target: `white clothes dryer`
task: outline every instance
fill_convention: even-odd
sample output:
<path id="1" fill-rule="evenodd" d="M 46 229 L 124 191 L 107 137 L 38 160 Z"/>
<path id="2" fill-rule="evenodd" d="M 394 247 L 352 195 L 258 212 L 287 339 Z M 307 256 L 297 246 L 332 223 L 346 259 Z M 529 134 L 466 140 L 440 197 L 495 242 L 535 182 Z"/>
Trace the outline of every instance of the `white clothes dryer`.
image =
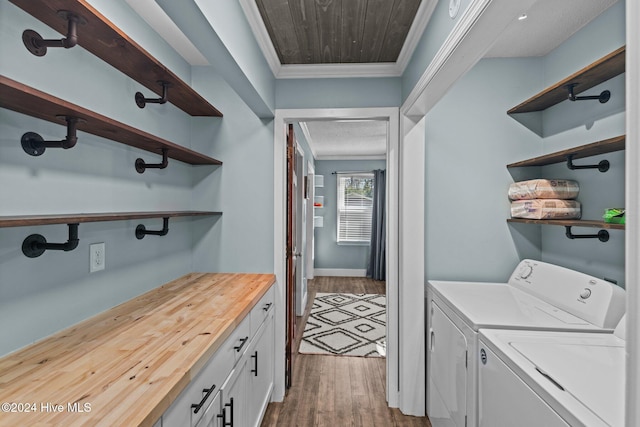
<path id="1" fill-rule="evenodd" d="M 484 427 L 510 426 L 529 427 L 545 426 L 598 427 L 624 427 L 625 347 L 625 316 L 614 334 L 535 331 L 495 330 L 481 330 L 479 338 L 479 426 Z"/>
<path id="2" fill-rule="evenodd" d="M 459 282 L 429 280 L 427 286 L 428 335 L 427 340 L 427 412 L 433 427 L 478 427 L 478 357 L 478 332 L 481 328 L 496 329 L 516 329 L 605 333 L 612 333 L 625 311 L 625 293 L 623 289 L 606 281 L 572 270 L 539 261 L 526 259 L 520 262 L 506 283 Z"/>

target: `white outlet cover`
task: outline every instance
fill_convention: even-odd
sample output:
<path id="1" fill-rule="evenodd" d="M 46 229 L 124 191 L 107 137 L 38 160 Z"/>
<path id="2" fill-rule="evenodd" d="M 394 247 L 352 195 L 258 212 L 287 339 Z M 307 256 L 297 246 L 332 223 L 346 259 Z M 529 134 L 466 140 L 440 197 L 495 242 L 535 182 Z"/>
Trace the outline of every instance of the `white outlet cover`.
<path id="1" fill-rule="evenodd" d="M 91 244 L 89 248 L 90 254 L 90 264 L 89 269 L 90 273 L 91 273 L 105 269 L 105 243 L 98 243 L 94 244 Z"/>

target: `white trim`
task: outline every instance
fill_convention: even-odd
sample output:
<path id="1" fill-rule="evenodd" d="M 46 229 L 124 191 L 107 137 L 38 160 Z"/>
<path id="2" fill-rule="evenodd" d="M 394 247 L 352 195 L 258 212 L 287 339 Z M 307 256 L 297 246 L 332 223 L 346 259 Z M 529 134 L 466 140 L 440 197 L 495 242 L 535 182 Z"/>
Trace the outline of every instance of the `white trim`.
<path id="1" fill-rule="evenodd" d="M 319 268 L 314 268 L 314 276 L 348 277 L 366 277 L 366 269 L 341 269 Z"/>
<path id="2" fill-rule="evenodd" d="M 265 25 L 263 21 L 256 3 L 254 0 L 240 0 L 240 4 L 258 44 L 268 64 L 274 75 L 277 75 L 280 66 L 280 62 Z"/>
<path id="3" fill-rule="evenodd" d="M 400 310 L 399 301 L 399 220 L 399 196 L 400 188 L 399 179 L 400 163 L 399 152 L 400 141 L 399 120 L 399 109 L 394 109 L 395 114 L 388 122 L 388 131 L 386 169 L 387 190 L 386 195 L 386 210 L 387 222 L 386 226 L 387 258 L 386 272 L 387 326 L 386 348 L 394 350 L 386 353 L 386 397 L 389 407 L 397 408 L 399 404 L 400 385 L 399 380 L 399 361 L 401 349 L 398 344 L 400 331 L 398 318 Z"/>
<path id="4" fill-rule="evenodd" d="M 417 46 L 437 4 L 437 0 L 427 0 L 423 1 L 416 12 L 416 16 L 408 32 L 404 43 L 396 62 L 381 63 L 321 64 L 281 64 L 255 1 L 251 0 L 240 0 L 240 4 L 260 48 L 275 78 L 280 79 L 315 78 L 342 78 L 396 77 L 402 76 Z"/>
<path id="5" fill-rule="evenodd" d="M 425 248 L 424 234 L 425 220 L 424 206 L 425 186 L 425 118 L 416 123 L 403 116 L 400 123 L 401 139 L 400 154 L 399 229 L 399 301 L 398 306 L 402 308 L 398 314 L 400 332 L 399 337 L 399 373 L 400 393 L 399 408 L 405 415 L 424 416 L 426 411 L 426 392 L 425 373 L 426 369 L 425 350 L 425 318 L 424 314 Z"/>
<path id="6" fill-rule="evenodd" d="M 397 59 L 396 64 L 401 74 L 403 74 L 428 24 L 439 0 L 425 0 L 421 2 L 413 22 Z"/>
<path id="7" fill-rule="evenodd" d="M 388 349 L 386 361 L 387 365 L 387 400 L 390 407 L 398 407 L 398 349 L 392 345 L 397 342 L 398 326 L 397 314 L 399 310 L 397 306 L 398 296 L 398 248 L 397 244 L 398 216 L 396 200 L 398 188 L 398 164 L 399 112 L 398 108 L 348 108 L 346 109 L 308 109 L 276 110 L 274 121 L 274 273 L 276 277 L 275 350 L 275 375 L 273 401 L 283 401 L 285 392 L 284 376 L 285 364 L 285 272 L 286 188 L 286 166 L 285 157 L 286 139 L 285 124 L 297 121 L 370 118 L 387 119 L 389 128 L 387 167 L 387 300 Z"/>
<path id="8" fill-rule="evenodd" d="M 625 235 L 625 280 L 627 295 L 627 329 L 626 394 L 625 398 L 626 416 L 625 426 L 640 426 L 640 409 L 637 404 L 640 399 L 640 291 L 638 287 L 640 281 L 640 267 L 638 263 L 640 255 L 640 124 L 635 118 L 640 116 L 640 6 L 638 1 L 626 1 L 626 141 L 625 190 L 627 219 Z"/>
<path id="9" fill-rule="evenodd" d="M 317 157 L 315 149 L 313 145 L 312 139 L 306 122 L 299 122 L 299 125 L 307 142 L 307 146 L 308 146 L 311 152 L 314 159 L 318 158 Z"/>
<path id="10" fill-rule="evenodd" d="M 294 65 L 290 64 L 280 65 L 278 69 L 273 75 L 278 79 L 320 78 L 359 78 L 382 77 L 398 77 L 402 75 L 403 70 L 399 69 L 397 63 L 352 63 L 348 64 L 298 64 Z"/>
<path id="11" fill-rule="evenodd" d="M 315 157 L 317 161 L 318 160 L 386 160 L 386 154 L 373 154 L 371 155 L 323 155 Z"/>

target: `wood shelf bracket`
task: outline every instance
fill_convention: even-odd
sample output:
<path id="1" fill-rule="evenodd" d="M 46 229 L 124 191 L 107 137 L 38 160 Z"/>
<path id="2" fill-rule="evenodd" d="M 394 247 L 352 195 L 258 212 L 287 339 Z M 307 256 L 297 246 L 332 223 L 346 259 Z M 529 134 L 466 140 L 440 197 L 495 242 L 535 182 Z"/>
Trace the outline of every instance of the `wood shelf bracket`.
<path id="1" fill-rule="evenodd" d="M 585 96 L 576 96 L 574 93 L 574 88 L 578 84 L 574 83 L 566 86 L 568 93 L 568 99 L 571 101 L 594 100 L 598 99 L 600 103 L 606 103 L 610 100 L 611 94 L 609 90 L 602 91 L 599 95 Z"/>
<path id="2" fill-rule="evenodd" d="M 159 169 L 165 169 L 168 165 L 168 152 L 167 148 L 162 148 L 162 162 L 153 164 L 147 163 L 141 158 L 137 158 L 135 162 L 135 168 L 137 172 L 141 174 L 145 172 L 146 169 L 152 168 Z"/>
<path id="3" fill-rule="evenodd" d="M 60 39 L 44 39 L 40 34 L 33 30 L 28 29 L 23 32 L 22 39 L 25 46 L 33 55 L 40 57 L 46 55 L 48 47 L 61 47 L 68 49 L 76 46 L 78 42 L 77 29 L 78 24 L 86 25 L 86 20 L 81 16 L 66 10 L 58 10 L 57 15 L 61 18 L 67 20 L 68 24 L 66 38 Z"/>
<path id="4" fill-rule="evenodd" d="M 149 103 L 165 104 L 168 100 L 168 88 L 172 86 L 169 82 L 160 80 L 158 82 L 162 87 L 162 96 L 159 98 L 145 98 L 141 92 L 136 92 L 135 97 L 134 96 L 136 105 L 140 108 L 145 108 L 146 104 Z"/>
<path id="5" fill-rule="evenodd" d="M 579 235 L 573 234 L 571 230 L 572 226 L 565 226 L 566 232 L 566 237 L 570 239 L 592 239 L 596 238 L 603 242 L 607 242 L 609 239 L 609 235 L 608 231 L 603 229 L 599 230 L 597 234 L 589 234 Z"/>
<path id="6" fill-rule="evenodd" d="M 573 164 L 573 155 L 567 155 L 567 166 L 570 170 L 589 169 L 597 169 L 603 173 L 608 171 L 610 167 L 610 164 L 608 160 L 601 160 L 598 164 L 590 165 L 577 165 Z"/>
<path id="7" fill-rule="evenodd" d="M 151 235 L 164 236 L 168 234 L 169 229 L 168 227 L 169 217 L 163 217 L 163 228 L 160 230 L 147 230 L 143 224 L 139 224 L 136 228 L 135 233 L 136 238 L 139 240 L 143 239 L 147 235 Z"/>
<path id="8" fill-rule="evenodd" d="M 73 223 L 69 224 L 68 223 L 69 235 L 67 242 L 63 243 L 48 243 L 45 237 L 39 234 L 34 234 L 30 235 L 23 241 L 22 250 L 24 255 L 30 258 L 35 258 L 40 256 L 47 250 L 54 250 L 71 251 L 77 248 L 79 242 L 78 235 L 78 223 Z"/>
<path id="9" fill-rule="evenodd" d="M 31 156 L 39 156 L 43 154 L 47 148 L 59 148 L 68 149 L 74 147 L 77 142 L 77 127 L 78 123 L 83 123 L 85 120 L 72 116 L 56 116 L 66 121 L 67 125 L 67 134 L 65 139 L 58 141 L 45 141 L 39 134 L 32 132 L 26 132 L 21 138 L 21 144 L 24 151 Z"/>

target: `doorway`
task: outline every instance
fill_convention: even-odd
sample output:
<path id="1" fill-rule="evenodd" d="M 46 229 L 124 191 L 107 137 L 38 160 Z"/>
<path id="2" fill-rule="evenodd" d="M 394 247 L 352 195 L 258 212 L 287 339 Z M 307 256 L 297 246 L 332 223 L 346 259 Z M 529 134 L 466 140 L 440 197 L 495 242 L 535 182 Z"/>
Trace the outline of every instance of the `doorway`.
<path id="1" fill-rule="evenodd" d="M 303 121 L 324 120 L 371 119 L 382 120 L 388 122 L 387 161 L 387 278 L 386 283 L 387 305 L 387 321 L 386 398 L 390 407 L 397 407 L 399 390 L 398 373 L 398 304 L 399 298 L 398 275 L 398 216 L 399 178 L 398 168 L 399 108 L 364 108 L 362 109 L 320 109 L 298 110 L 277 110 L 274 125 L 274 216 L 275 220 L 274 235 L 274 271 L 276 275 L 277 289 L 279 301 L 285 303 L 286 293 L 285 285 L 286 271 L 285 261 L 286 243 L 286 169 L 285 158 L 286 124 Z M 285 352 L 277 349 L 284 349 L 286 340 L 285 331 L 286 322 L 284 304 L 276 311 L 276 364 L 275 369 L 276 381 L 273 400 L 280 401 L 285 397 Z"/>

